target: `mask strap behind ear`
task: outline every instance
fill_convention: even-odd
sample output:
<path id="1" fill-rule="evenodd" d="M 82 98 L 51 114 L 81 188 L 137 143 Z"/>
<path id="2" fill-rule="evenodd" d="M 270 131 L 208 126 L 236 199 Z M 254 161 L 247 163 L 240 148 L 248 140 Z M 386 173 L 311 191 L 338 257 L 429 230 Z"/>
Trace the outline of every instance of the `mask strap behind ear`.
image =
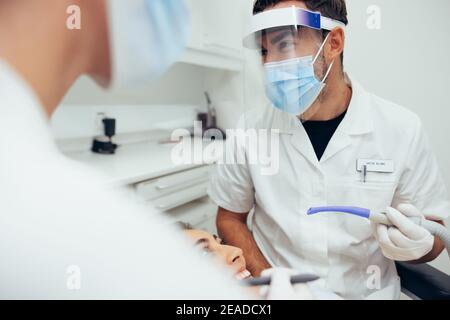
<path id="1" fill-rule="evenodd" d="M 322 81 L 322 83 L 324 83 L 329 75 L 329 72 L 330 74 L 332 68 L 334 64 L 334 60 L 330 65 L 327 72 L 326 73 Z"/>
<path id="2" fill-rule="evenodd" d="M 317 53 L 312 63 L 314 66 L 314 64 L 317 60 L 327 41 L 330 34 L 329 32 L 328 34 L 324 40 Z M 322 81 L 322 83 L 324 83 L 328 77 L 334 64 L 334 60 L 330 65 Z"/>

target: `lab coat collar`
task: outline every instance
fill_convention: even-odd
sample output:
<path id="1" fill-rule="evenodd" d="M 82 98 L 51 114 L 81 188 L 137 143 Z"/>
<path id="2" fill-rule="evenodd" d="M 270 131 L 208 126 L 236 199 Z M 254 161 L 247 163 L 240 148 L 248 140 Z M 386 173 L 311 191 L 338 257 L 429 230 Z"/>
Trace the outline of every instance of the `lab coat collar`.
<path id="1" fill-rule="evenodd" d="M 352 88 L 352 98 L 349 105 L 346 116 L 344 118 L 334 134 L 321 159 L 321 163 L 324 163 L 343 150 L 352 145 L 352 141 L 351 136 L 363 135 L 369 133 L 373 130 L 373 117 L 370 113 L 369 97 L 368 94 L 359 83 L 350 80 L 350 79 L 346 74 L 346 79 Z"/>
<path id="2" fill-rule="evenodd" d="M 348 108 L 347 113 L 340 126 L 340 130 L 350 135 L 360 135 L 369 133 L 373 131 L 372 115 L 370 113 L 370 104 L 369 93 L 356 81 L 351 79 L 347 73 L 346 76 L 346 80 L 352 88 L 352 97 Z M 294 134 L 301 124 L 297 117 L 283 112 L 270 106 L 272 108 L 271 117 L 272 129 L 276 129 L 282 134 Z"/>
<path id="3" fill-rule="evenodd" d="M 335 155 L 348 147 L 352 144 L 351 135 L 362 135 L 373 131 L 372 115 L 370 113 L 370 99 L 369 95 L 365 90 L 358 82 L 350 80 L 350 78 L 346 73 L 346 80 L 352 88 L 352 97 L 345 117 L 336 131 L 326 149 L 324 154 L 319 162 L 306 131 L 300 121 L 296 116 L 292 116 L 277 110 L 273 113 L 272 120 L 272 129 L 278 129 L 281 134 L 287 134 L 292 135 L 291 140 L 292 145 L 316 168 L 320 168 L 320 164 L 330 159 Z"/>
<path id="4" fill-rule="evenodd" d="M 352 97 L 348 108 L 347 113 L 341 124 L 342 131 L 350 135 L 361 135 L 366 134 L 372 132 L 374 127 L 373 122 L 373 117 L 371 113 L 370 103 L 370 99 L 369 94 L 360 83 L 351 79 L 346 73 L 346 80 L 350 85 L 352 89 Z"/>

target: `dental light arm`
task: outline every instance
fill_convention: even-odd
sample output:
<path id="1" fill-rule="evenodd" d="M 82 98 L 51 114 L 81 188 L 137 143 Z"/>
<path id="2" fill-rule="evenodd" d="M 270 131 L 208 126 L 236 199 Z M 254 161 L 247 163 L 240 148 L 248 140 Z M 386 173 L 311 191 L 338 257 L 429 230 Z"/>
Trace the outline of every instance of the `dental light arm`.
<path id="1" fill-rule="evenodd" d="M 368 219 L 371 221 L 389 226 L 393 225 L 389 220 L 385 213 L 381 212 L 372 212 L 368 209 L 364 208 L 343 206 L 330 206 L 326 207 L 317 207 L 309 209 L 307 213 L 308 215 L 312 215 L 320 213 L 331 213 L 333 212 L 350 214 L 353 215 Z M 440 238 L 443 242 L 450 257 L 450 232 L 442 225 L 436 222 L 430 221 L 424 218 L 416 217 L 410 217 L 409 219 L 419 226 L 421 226 L 427 230 L 434 236 Z"/>

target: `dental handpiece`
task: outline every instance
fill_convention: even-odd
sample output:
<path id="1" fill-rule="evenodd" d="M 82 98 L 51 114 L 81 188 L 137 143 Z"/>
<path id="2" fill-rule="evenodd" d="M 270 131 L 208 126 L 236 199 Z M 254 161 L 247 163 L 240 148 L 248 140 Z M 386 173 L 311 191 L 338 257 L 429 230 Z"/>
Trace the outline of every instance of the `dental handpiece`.
<path id="1" fill-rule="evenodd" d="M 333 212 L 349 214 L 365 218 L 373 222 L 383 224 L 389 226 L 393 225 L 387 216 L 385 212 L 373 212 L 370 210 L 365 208 L 346 206 L 328 206 L 326 207 L 320 207 L 310 208 L 307 212 L 308 215 L 312 215 L 320 213 L 333 213 Z M 408 217 L 411 221 L 429 231 L 433 236 L 437 236 L 439 238 L 443 241 L 449 255 L 450 257 L 450 231 L 444 226 L 436 222 L 430 221 L 422 217 Z"/>
<path id="2" fill-rule="evenodd" d="M 328 206 L 326 207 L 320 207 L 310 208 L 307 213 L 308 215 L 312 215 L 320 213 L 330 213 L 334 212 L 341 213 L 345 213 L 357 216 L 368 219 L 371 221 L 389 226 L 393 226 L 392 225 L 385 213 L 371 212 L 371 210 L 365 208 L 346 206 Z M 416 220 L 418 221 L 413 221 L 417 224 L 420 223 L 419 219 Z"/>

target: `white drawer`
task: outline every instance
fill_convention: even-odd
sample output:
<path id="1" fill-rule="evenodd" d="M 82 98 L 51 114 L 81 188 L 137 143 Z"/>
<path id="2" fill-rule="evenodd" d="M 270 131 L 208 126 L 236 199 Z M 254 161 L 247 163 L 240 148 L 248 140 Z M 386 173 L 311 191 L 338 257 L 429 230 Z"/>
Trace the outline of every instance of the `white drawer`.
<path id="1" fill-rule="evenodd" d="M 177 192 L 181 190 L 190 189 L 198 185 L 208 182 L 209 176 L 210 166 L 203 166 L 166 176 L 140 183 L 135 185 L 136 192 L 138 197 L 139 198 L 145 201 L 150 200 L 154 200 Z"/>
<path id="2" fill-rule="evenodd" d="M 167 211 L 178 207 L 188 203 L 192 201 L 203 197 L 207 195 L 207 190 L 208 182 L 204 182 L 190 187 L 180 191 L 152 200 L 148 200 L 148 202 L 152 203 L 154 207 L 158 210 L 163 211 Z"/>

